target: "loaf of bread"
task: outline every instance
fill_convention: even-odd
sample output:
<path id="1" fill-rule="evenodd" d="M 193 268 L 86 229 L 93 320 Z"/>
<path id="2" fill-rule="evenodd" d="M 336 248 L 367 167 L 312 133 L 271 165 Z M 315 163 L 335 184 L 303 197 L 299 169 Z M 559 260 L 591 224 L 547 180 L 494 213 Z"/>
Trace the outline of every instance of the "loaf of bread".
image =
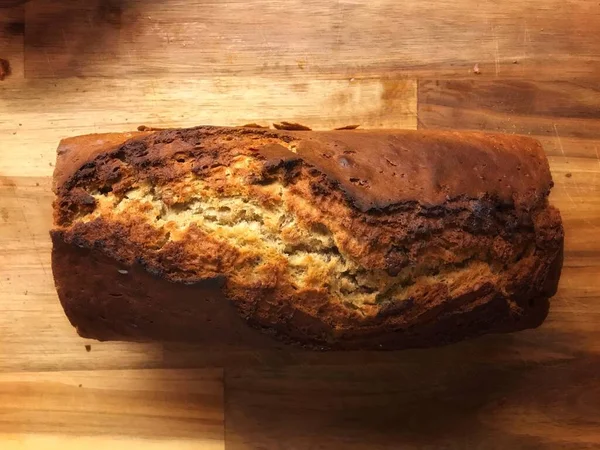
<path id="1" fill-rule="evenodd" d="M 552 181 L 544 151 L 536 140 L 516 136 L 447 131 L 292 131 L 251 128 L 198 127 L 188 129 L 88 135 L 66 139 L 60 143 L 54 179 L 53 272 L 58 293 L 66 314 L 81 336 L 103 340 L 161 340 L 266 346 L 290 343 L 316 349 L 394 349 L 440 345 L 487 333 L 508 332 L 539 326 L 547 315 L 549 299 L 556 291 L 562 264 L 563 231 L 559 212 L 547 203 Z"/>

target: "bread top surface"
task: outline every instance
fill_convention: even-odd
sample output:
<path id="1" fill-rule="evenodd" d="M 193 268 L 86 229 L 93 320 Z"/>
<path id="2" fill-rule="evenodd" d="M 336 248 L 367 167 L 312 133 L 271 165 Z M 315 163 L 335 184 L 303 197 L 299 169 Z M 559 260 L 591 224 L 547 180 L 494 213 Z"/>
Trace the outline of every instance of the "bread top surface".
<path id="1" fill-rule="evenodd" d="M 148 271 L 171 281 L 191 283 L 209 279 L 220 280 L 242 316 L 254 323 L 300 341 L 312 340 L 326 345 L 414 327 L 440 317 L 459 316 L 491 305 L 507 317 L 527 317 L 529 304 L 552 295 L 558 281 L 557 266 L 563 239 L 559 213 L 548 205 L 547 197 L 553 182 L 540 143 L 530 138 L 466 132 L 360 131 L 300 132 L 239 128 L 199 127 L 191 129 L 84 136 L 61 141 L 55 175 L 55 234 L 68 243 L 99 250 L 122 263 L 141 263 Z"/>
<path id="2" fill-rule="evenodd" d="M 151 142 L 171 141 L 172 145 L 155 148 L 147 158 L 165 159 L 179 150 L 177 133 L 192 134 L 222 134 L 229 140 L 233 136 L 241 140 L 281 140 L 282 147 L 289 151 L 274 155 L 265 148 L 265 156 L 278 159 L 302 159 L 324 173 L 344 190 L 355 206 L 362 211 L 384 208 L 400 203 L 415 201 L 426 206 L 434 206 L 456 197 L 477 198 L 485 194 L 507 203 L 514 203 L 519 207 L 529 208 L 549 193 L 552 183 L 549 167 L 540 143 L 529 137 L 475 132 L 387 130 L 301 131 L 281 131 L 258 129 L 214 127 L 198 127 L 186 130 L 93 134 L 64 139 L 59 145 L 57 165 L 54 176 L 56 186 L 64 185 L 84 165 L 102 154 L 110 154 L 128 140 L 144 140 Z M 205 154 L 217 150 L 204 147 L 201 151 Z M 253 146 L 261 153 L 259 144 Z"/>

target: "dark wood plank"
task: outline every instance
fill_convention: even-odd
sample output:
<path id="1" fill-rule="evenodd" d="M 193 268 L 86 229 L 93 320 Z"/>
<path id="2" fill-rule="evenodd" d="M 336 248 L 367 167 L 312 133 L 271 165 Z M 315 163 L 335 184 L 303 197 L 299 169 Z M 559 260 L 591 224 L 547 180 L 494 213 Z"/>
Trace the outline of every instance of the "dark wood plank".
<path id="1" fill-rule="evenodd" d="M 402 354 L 395 365 L 359 367 L 309 367 L 227 370 L 225 379 L 226 399 L 226 447 L 230 450 L 257 448 L 303 449 L 308 448 L 331 449 L 466 449 L 587 449 L 600 447 L 600 397 L 599 382 L 600 360 L 597 356 L 560 360 L 550 364 L 537 364 L 526 361 L 501 364 L 487 364 L 463 357 L 442 359 L 432 354 L 417 361 L 405 361 Z M 520 349 L 507 341 L 504 346 L 496 349 L 497 358 Z"/>
<path id="2" fill-rule="evenodd" d="M 561 0 L 486 2 L 474 3 L 470 0 L 426 2 L 411 0 L 400 3 L 394 0 L 371 2 L 340 1 L 332 2 L 295 0 L 287 1 L 255 0 L 250 6 L 247 1 L 181 0 L 162 2 L 154 0 L 72 0 L 68 2 L 37 0 L 27 6 L 26 72 L 28 77 L 59 77 L 82 76 L 120 77 L 131 76 L 173 77 L 230 75 L 275 76 L 333 76 L 344 79 L 389 75 L 488 78 L 503 77 L 546 79 L 566 79 L 589 76 L 600 71 L 596 30 L 600 29 L 600 12 L 594 0 L 574 0 L 567 3 Z"/>
<path id="3" fill-rule="evenodd" d="M 600 86 L 596 79 L 578 81 L 548 82 L 502 79 L 504 80 L 420 80 L 418 90 L 418 118 L 420 128 L 464 128 L 500 132 L 526 134 L 549 137 L 600 138 Z"/>

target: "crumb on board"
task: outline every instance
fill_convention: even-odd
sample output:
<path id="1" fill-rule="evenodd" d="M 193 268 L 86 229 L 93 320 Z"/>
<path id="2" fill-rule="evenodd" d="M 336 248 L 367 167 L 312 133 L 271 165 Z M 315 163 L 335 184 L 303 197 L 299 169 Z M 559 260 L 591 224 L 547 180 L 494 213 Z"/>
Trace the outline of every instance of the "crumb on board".
<path id="1" fill-rule="evenodd" d="M 81 388 L 82 386 L 82 384 L 79 384 L 78 387 Z"/>
<path id="2" fill-rule="evenodd" d="M 90 352 L 91 350 L 91 346 L 90 344 L 86 344 L 85 347 L 86 352 Z"/>
<path id="3" fill-rule="evenodd" d="M 572 177 L 572 173 L 568 172 L 565 174 L 565 177 L 570 178 Z"/>
<path id="4" fill-rule="evenodd" d="M 256 123 L 249 123 L 241 126 L 241 127 L 248 128 L 268 128 L 268 126 L 264 126 Z"/>
<path id="5" fill-rule="evenodd" d="M 51 168 L 53 165 L 53 164 L 54 163 L 50 162 L 48 163 Z"/>
<path id="6" fill-rule="evenodd" d="M 481 73 L 478 63 L 476 63 L 473 68 L 473 73 L 477 74 L 481 74 Z"/>
<path id="7" fill-rule="evenodd" d="M 25 290 L 24 293 L 24 295 L 28 295 L 28 290 Z"/>
<path id="8" fill-rule="evenodd" d="M 11 74 L 11 69 L 9 61 L 5 59 L 0 58 L 0 81 L 2 81 Z"/>
<path id="9" fill-rule="evenodd" d="M 37 187 L 41 186 L 40 185 L 39 182 L 36 182 L 35 185 Z"/>
<path id="10" fill-rule="evenodd" d="M 138 132 L 139 131 L 162 131 L 167 129 L 168 128 L 163 128 L 151 127 L 143 125 L 141 125 L 137 127 Z"/>
<path id="11" fill-rule="evenodd" d="M 357 124 L 353 124 L 355 125 L 349 125 L 341 127 L 335 128 L 333 129 L 336 130 L 352 130 L 356 129 L 361 125 Z"/>
<path id="12" fill-rule="evenodd" d="M 276 129 L 280 130 L 293 131 L 311 131 L 311 128 L 308 127 L 298 123 L 295 123 L 283 121 L 280 123 L 273 123 L 273 125 Z"/>

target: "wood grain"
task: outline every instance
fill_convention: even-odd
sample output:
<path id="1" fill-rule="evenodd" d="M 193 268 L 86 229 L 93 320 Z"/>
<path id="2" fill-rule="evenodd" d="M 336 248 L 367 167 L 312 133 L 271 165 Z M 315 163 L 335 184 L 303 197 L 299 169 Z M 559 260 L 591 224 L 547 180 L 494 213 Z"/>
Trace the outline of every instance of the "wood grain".
<path id="1" fill-rule="evenodd" d="M 419 80 L 419 125 L 424 128 L 465 128 L 501 132 L 525 134 L 548 137 L 600 138 L 600 91 L 596 79 L 579 81 L 548 82 L 504 80 Z"/>
<path id="2" fill-rule="evenodd" d="M 600 7 L 593 0 L 544 0 L 495 2 L 451 1 L 322 1 L 104 0 L 32 0 L 24 6 L 0 10 L 0 58 L 10 59 L 13 74 L 0 83 L 0 313 L 0 449 L 150 448 L 373 449 L 383 448 L 587 449 L 600 447 L 600 282 L 600 93 Z M 550 200 L 560 208 L 566 231 L 565 267 L 549 316 L 541 328 L 513 334 L 490 336 L 437 349 L 379 353 L 369 352 L 321 353 L 299 351 L 259 352 L 251 348 L 209 348 L 185 344 L 95 342 L 79 338 L 65 317 L 56 296 L 50 268 L 51 180 L 57 142 L 65 136 L 94 132 L 131 130 L 142 124 L 160 127 L 206 124 L 239 125 L 248 122 L 268 123 L 281 120 L 296 121 L 322 130 L 359 122 L 363 128 L 463 128 L 531 135 L 541 140 L 547 153 L 555 184 Z"/>
<path id="3" fill-rule="evenodd" d="M 223 398 L 222 369 L 179 371 L 162 370 L 133 370 L 12 373 L 0 373 L 0 441 L 7 442 L 2 448 L 78 448 L 82 445 L 125 448 L 129 445 L 141 445 L 151 448 L 223 448 Z"/>
<path id="4" fill-rule="evenodd" d="M 302 80 L 224 77 L 218 78 L 178 80 L 158 79 L 106 79 L 30 80 L 2 87 L 4 94 L 0 98 L 0 110 L 9 113 L 0 119 L 0 133 L 4 134 L 2 143 L 12 150 L 0 153 L 0 172 L 6 176 L 51 176 L 57 144 L 63 137 L 98 132 L 135 130 L 139 125 L 162 127 L 183 127 L 203 124 L 237 126 L 254 122 L 267 125 L 284 120 L 298 122 L 317 129 L 331 129 L 350 124 L 359 124 L 365 128 L 416 128 L 416 83 L 410 80 L 387 78 L 372 80 L 318 80 L 306 78 Z M 29 163 L 24 167 L 23 158 Z"/>
<path id="5" fill-rule="evenodd" d="M 548 79 L 567 79 L 597 74 L 600 68 L 596 30 L 600 29 L 600 11 L 595 0 L 546 0 L 490 2 L 475 2 L 468 0 L 427 2 L 410 0 L 399 3 L 394 0 L 366 1 L 342 0 L 338 1 L 298 0 L 285 1 L 255 0 L 249 5 L 246 1 L 176 0 L 161 2 L 150 0 L 72 0 L 68 2 L 38 0 L 26 6 L 26 73 L 28 78 L 88 76 L 115 77 L 148 76 L 192 78 L 221 75 L 282 77 L 333 75 L 340 78 L 380 76 L 389 72 L 406 76 L 505 77 Z M 475 63 L 481 68 L 478 76 L 472 71 Z"/>
<path id="6" fill-rule="evenodd" d="M 450 359 L 423 358 L 419 363 L 398 361 L 395 365 L 350 368 L 314 367 L 229 370 L 226 375 L 227 396 L 226 413 L 226 448 L 237 449 L 262 448 L 382 449 L 387 448 L 504 449 L 508 448 L 529 449 L 551 448 L 572 449 L 596 448 L 600 423 L 600 394 L 597 371 L 599 359 L 568 359 L 549 364 L 537 364 L 524 360 L 519 363 L 501 364 L 472 363 L 464 365 Z M 507 342 L 503 352 L 510 351 L 513 344 Z"/>

